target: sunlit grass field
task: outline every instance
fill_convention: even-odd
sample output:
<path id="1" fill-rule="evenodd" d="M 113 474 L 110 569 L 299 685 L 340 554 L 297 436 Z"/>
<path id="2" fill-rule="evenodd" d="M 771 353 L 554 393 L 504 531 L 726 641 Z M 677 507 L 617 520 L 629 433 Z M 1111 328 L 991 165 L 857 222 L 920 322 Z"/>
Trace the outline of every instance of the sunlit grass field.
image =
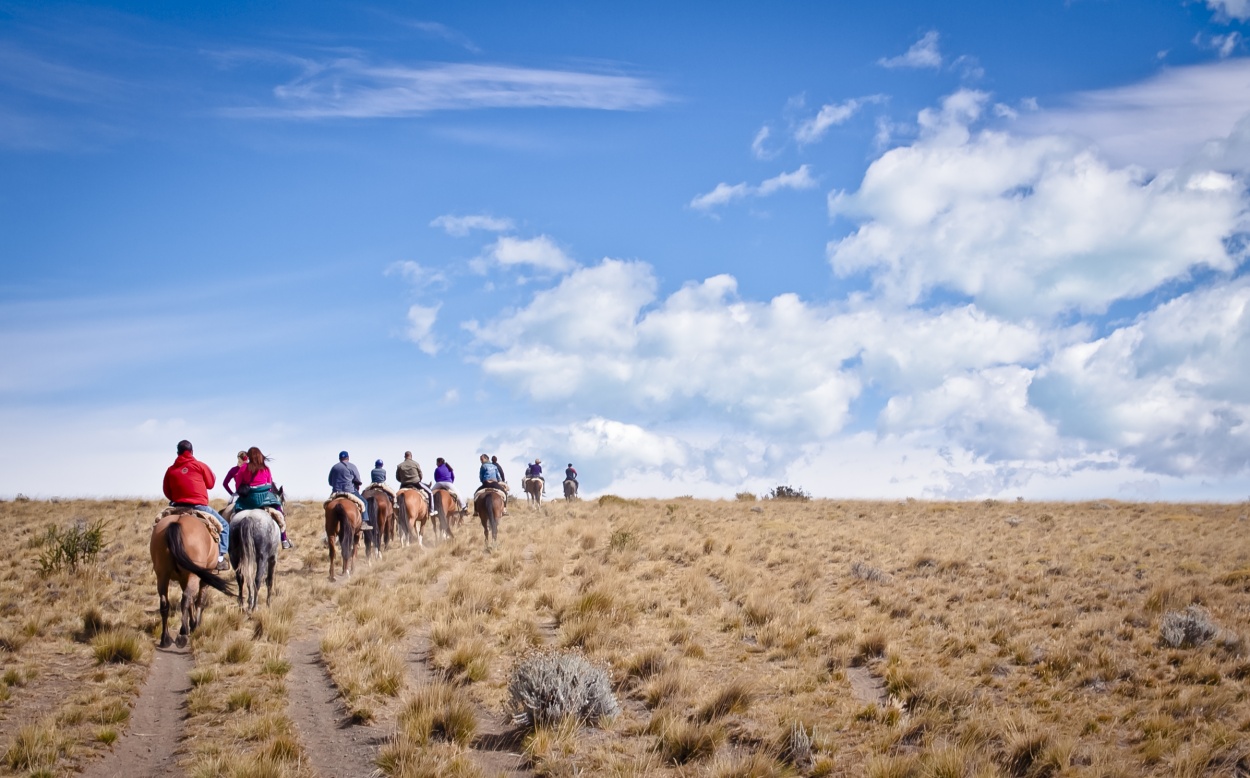
<path id="1" fill-rule="evenodd" d="M 474 738 L 483 721 L 509 720 L 508 676 L 516 663 L 538 651 L 576 651 L 609 673 L 621 712 L 603 721 L 544 724 L 517 735 L 532 771 L 541 776 L 696 776 L 1250 776 L 1250 655 L 1250 529 L 1246 505 L 986 502 L 969 503 L 752 500 L 735 501 L 602 499 L 530 509 L 517 500 L 502 523 L 499 548 L 485 552 L 480 528 L 470 518 L 452 541 L 424 550 L 393 546 L 379 563 L 358 558 L 354 576 L 330 585 L 319 502 L 290 505 L 289 524 L 298 548 L 281 557 L 275 601 L 248 618 L 228 599 L 216 594 L 192 643 L 195 665 L 185 703 L 181 763 L 189 775 L 309 776 L 308 743 L 289 718 L 286 685 L 293 636 L 311 635 L 352 719 L 388 733 L 375 764 L 385 775 L 491 775 L 474 756 Z M 0 768 L 15 774 L 68 775 L 101 758 L 126 731 L 131 706 L 153 658 L 160 617 L 147 544 L 159 503 L 132 501 L 0 502 L 11 554 L 0 565 Z M 102 525 L 102 548 L 75 571 L 48 568 L 49 526 L 62 530 Z"/>

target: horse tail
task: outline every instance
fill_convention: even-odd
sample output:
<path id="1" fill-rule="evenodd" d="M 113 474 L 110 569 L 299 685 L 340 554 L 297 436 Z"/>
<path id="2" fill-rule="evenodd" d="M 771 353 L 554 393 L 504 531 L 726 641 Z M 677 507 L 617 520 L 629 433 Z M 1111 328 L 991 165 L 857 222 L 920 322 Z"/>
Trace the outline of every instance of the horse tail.
<path id="1" fill-rule="evenodd" d="M 254 586 L 255 575 L 258 562 L 256 553 L 259 540 L 257 536 L 257 529 L 254 517 L 248 516 L 238 523 L 238 538 L 240 545 L 240 557 L 238 574 L 243 583 L 243 593 L 247 592 L 249 586 Z"/>
<path id="2" fill-rule="evenodd" d="M 354 535 L 348 515 L 342 502 L 337 502 L 333 509 L 333 517 L 336 522 L 342 556 L 346 559 L 351 558 L 354 544 Z"/>
<path id="3" fill-rule="evenodd" d="M 235 596 L 235 592 L 228 582 L 219 576 L 215 572 L 198 564 L 191 560 L 186 550 L 180 523 L 172 522 L 166 529 L 166 542 L 170 553 L 177 567 L 197 575 L 203 582 L 229 596 Z"/>

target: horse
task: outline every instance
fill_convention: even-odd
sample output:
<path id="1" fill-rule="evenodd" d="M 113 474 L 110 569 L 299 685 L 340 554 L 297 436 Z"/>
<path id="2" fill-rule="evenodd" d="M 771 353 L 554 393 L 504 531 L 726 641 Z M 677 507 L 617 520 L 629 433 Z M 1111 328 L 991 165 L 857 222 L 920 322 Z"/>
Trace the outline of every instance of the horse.
<path id="1" fill-rule="evenodd" d="M 230 536 L 229 553 L 236 575 L 239 605 L 250 613 L 256 610 L 262 579 L 265 583 L 267 607 L 271 603 L 276 562 L 280 545 L 280 530 L 274 518 L 264 509 L 250 509 L 235 513 L 230 520 Z"/>
<path id="2" fill-rule="evenodd" d="M 436 535 L 454 539 L 454 534 L 451 528 L 453 524 L 459 524 L 463 516 L 464 511 L 459 508 L 455 498 L 451 492 L 445 489 L 435 489 L 433 493 L 434 510 L 438 518 L 438 524 L 436 528 Z"/>
<path id="3" fill-rule="evenodd" d="M 150 552 L 157 581 L 162 627 L 159 646 L 165 649 L 171 645 L 168 622 L 170 608 L 168 594 L 170 580 L 176 578 L 182 589 L 181 610 L 181 624 L 176 645 L 183 647 L 202 619 L 207 593 L 202 584 L 217 589 L 228 596 L 234 595 L 229 583 L 212 570 L 217 554 L 218 545 L 201 519 L 190 508 L 179 508 L 159 518 L 153 528 L 150 544 Z"/>
<path id="4" fill-rule="evenodd" d="M 352 570 L 356 548 L 362 532 L 361 528 L 363 521 L 361 508 L 354 499 L 344 496 L 333 498 L 325 503 L 325 530 L 330 559 L 329 578 L 332 583 L 336 580 L 334 572 L 335 554 L 334 540 L 337 538 L 342 556 L 342 572 L 344 576 L 350 576 Z"/>
<path id="5" fill-rule="evenodd" d="M 541 479 L 533 477 L 526 477 L 523 482 L 523 486 L 529 502 L 541 507 L 542 496 L 545 484 Z"/>
<path id="6" fill-rule="evenodd" d="M 566 479 L 563 483 L 563 489 L 564 497 L 568 503 L 577 499 L 577 482 L 572 479 Z"/>
<path id="7" fill-rule="evenodd" d="M 401 489 L 397 496 L 399 507 L 398 516 L 401 544 L 406 546 L 411 542 L 414 526 L 418 527 L 416 533 L 418 545 L 424 549 L 423 535 L 425 526 L 430 516 L 430 504 L 423 490 L 410 487 Z"/>
<path id="8" fill-rule="evenodd" d="M 394 536 L 395 522 L 393 502 L 389 493 L 379 488 L 366 488 L 362 495 L 368 503 L 372 503 L 373 529 L 364 532 L 364 537 L 367 559 L 374 555 L 381 560 L 383 543 L 389 548 L 389 544 Z"/>
<path id="9" fill-rule="evenodd" d="M 491 489 L 483 489 L 474 496 L 474 505 L 475 513 L 479 517 L 483 528 L 486 550 L 490 551 L 492 539 L 497 545 L 498 522 L 503 513 L 505 500 L 504 496 L 501 492 Z"/>

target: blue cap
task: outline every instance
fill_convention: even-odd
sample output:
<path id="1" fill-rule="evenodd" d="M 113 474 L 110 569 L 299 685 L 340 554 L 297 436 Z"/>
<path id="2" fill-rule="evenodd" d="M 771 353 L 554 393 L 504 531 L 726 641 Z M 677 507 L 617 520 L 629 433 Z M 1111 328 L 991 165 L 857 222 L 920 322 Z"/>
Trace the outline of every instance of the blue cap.
<path id="1" fill-rule="evenodd" d="M 348 452 L 344 450 L 340 452 L 339 457 L 340 460 L 344 459 L 349 458 L 349 456 Z"/>
<path id="2" fill-rule="evenodd" d="M 383 460 L 379 459 L 377 461 L 376 459 L 375 467 L 382 467 L 383 465 Z"/>

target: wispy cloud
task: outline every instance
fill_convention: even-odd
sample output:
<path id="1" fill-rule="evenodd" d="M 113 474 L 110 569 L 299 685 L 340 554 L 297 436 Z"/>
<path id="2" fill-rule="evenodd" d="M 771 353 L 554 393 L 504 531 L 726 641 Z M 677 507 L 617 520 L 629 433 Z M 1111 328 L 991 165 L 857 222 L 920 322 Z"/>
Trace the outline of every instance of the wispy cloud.
<path id="1" fill-rule="evenodd" d="M 576 267 L 577 263 L 571 258 L 549 236 L 541 235 L 535 238 L 525 239 L 508 236 L 502 236 L 488 247 L 484 255 L 473 263 L 476 270 L 483 271 L 490 264 L 506 267 L 528 266 L 537 270 L 553 273 L 563 273 Z"/>
<path id="2" fill-rule="evenodd" d="M 780 174 L 764 181 L 757 186 L 742 183 L 731 185 L 722 182 L 709 192 L 696 196 L 689 204 L 691 208 L 705 212 L 709 212 L 713 209 L 731 202 L 753 196 L 765 197 L 785 189 L 802 190 L 814 188 L 818 183 L 811 175 L 809 165 L 805 164 L 794 171 Z"/>
<path id="3" fill-rule="evenodd" d="M 1221 19 L 1235 19 L 1243 21 L 1250 19 L 1250 0 L 1206 0 L 1207 7 L 1214 11 Z"/>
<path id="4" fill-rule="evenodd" d="M 854 98 L 838 103 L 825 104 L 816 115 L 799 123 L 794 132 L 795 139 L 801 146 L 820 141 L 831 127 L 843 124 L 856 114 L 862 106 L 881 102 L 885 99 L 883 95 L 874 95 L 862 98 Z"/>
<path id="5" fill-rule="evenodd" d="M 433 335 L 433 329 L 441 304 L 430 306 L 414 305 L 409 306 L 407 314 L 407 329 L 405 333 L 406 338 L 416 344 L 421 351 L 432 356 L 437 354 L 440 347 Z"/>
<path id="6" fill-rule="evenodd" d="M 902 55 L 877 60 L 880 66 L 888 68 L 939 68 L 942 64 L 943 59 L 939 49 L 939 32 L 931 30 L 915 43 Z"/>
<path id="7" fill-rule="evenodd" d="M 309 119 L 409 117 L 437 111 L 497 108 L 566 108 L 618 111 L 641 110 L 657 106 L 671 99 L 649 80 L 631 76 L 495 65 L 445 64 L 423 67 L 372 64 L 359 57 L 343 57 L 323 62 L 306 62 L 302 73 L 296 79 L 273 88 L 274 104 L 228 108 L 225 114 L 240 117 L 297 118 Z"/>
<path id="8" fill-rule="evenodd" d="M 415 285 L 439 284 L 444 286 L 447 282 L 447 277 L 443 272 L 427 268 L 414 261 L 406 260 L 393 263 L 384 271 L 387 276 L 398 274 L 407 281 Z"/>
<path id="9" fill-rule="evenodd" d="M 460 216 L 448 214 L 437 217 L 431 221 L 430 226 L 443 229 L 447 234 L 457 237 L 464 237 L 474 230 L 479 230 L 493 232 L 505 232 L 514 229 L 514 224 L 511 219 L 491 216 L 486 214 L 475 214 Z"/>
<path id="10" fill-rule="evenodd" d="M 752 141 L 751 148 L 752 154 L 756 159 L 765 160 L 773 158 L 777 155 L 777 151 L 768 147 L 767 143 L 771 135 L 771 128 L 765 125 L 757 132 Z"/>
<path id="11" fill-rule="evenodd" d="M 481 49 L 466 35 L 441 23 L 428 21 L 406 21 L 406 25 L 412 28 L 460 47 L 472 53 L 481 53 Z"/>

